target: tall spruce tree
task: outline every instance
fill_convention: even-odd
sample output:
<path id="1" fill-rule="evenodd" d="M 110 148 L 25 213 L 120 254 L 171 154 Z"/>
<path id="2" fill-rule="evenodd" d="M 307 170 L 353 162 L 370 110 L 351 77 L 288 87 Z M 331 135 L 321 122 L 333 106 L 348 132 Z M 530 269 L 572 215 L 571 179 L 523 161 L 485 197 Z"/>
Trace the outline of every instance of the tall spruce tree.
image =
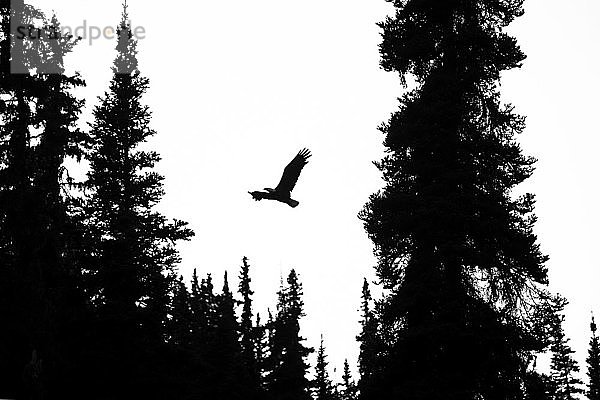
<path id="1" fill-rule="evenodd" d="M 592 316 L 590 327 L 592 335 L 590 340 L 587 360 L 587 367 L 588 385 L 587 396 L 589 400 L 600 400 L 600 341 L 597 335 L 597 327 L 594 316 Z"/>
<path id="2" fill-rule="evenodd" d="M 587 369 L 588 385 L 587 396 L 589 400 L 600 400 L 600 341 L 597 334 L 598 328 L 594 317 L 592 314 L 592 321 L 590 324 L 590 329 L 592 332 L 592 336 L 590 340 L 590 347 L 588 350 L 587 363 L 588 371 Z"/>
<path id="3" fill-rule="evenodd" d="M 252 297 L 254 293 L 251 289 L 250 267 L 247 258 L 243 256 L 239 279 L 239 286 L 238 290 L 241 297 L 242 311 L 240 325 L 240 340 L 242 351 L 242 359 L 245 367 L 247 380 L 246 384 L 250 393 L 250 399 L 259 399 L 261 396 L 260 390 L 261 382 L 257 360 L 257 347 L 256 338 L 257 332 L 253 324 Z"/>
<path id="4" fill-rule="evenodd" d="M 317 357 L 315 369 L 315 377 L 312 384 L 313 386 L 314 400 L 336 400 L 334 388 L 328 372 L 328 365 L 326 352 L 324 344 L 323 335 L 321 335 L 320 345 L 317 353 Z"/>
<path id="5" fill-rule="evenodd" d="M 381 372 L 376 372 L 378 395 L 370 398 L 368 392 L 361 398 L 450 399 L 503 399 L 522 398 L 528 353 L 539 344 L 531 342 L 526 309 L 535 308 L 541 289 L 547 280 L 546 257 L 541 254 L 533 230 L 533 195 L 511 196 L 511 190 L 532 174 L 534 159 L 524 156 L 514 137 L 524 129 L 524 119 L 500 102 L 499 85 L 501 73 L 520 66 L 525 57 L 514 39 L 505 32 L 505 27 L 523 13 L 522 0 L 493 1 L 485 0 L 404 0 L 393 2 L 397 13 L 380 24 L 383 40 L 380 46 L 382 68 L 398 73 L 404 83 L 411 82 L 411 88 L 400 99 L 400 108 L 380 130 L 385 134 L 386 157 L 378 164 L 386 183 L 385 188 L 371 197 L 361 215 L 378 257 L 377 274 L 386 294 L 381 304 L 379 324 L 386 335 Z"/>
<path id="6" fill-rule="evenodd" d="M 551 382 L 550 384 L 552 400 L 570 400 L 579 399 L 578 395 L 584 392 L 580 386 L 584 383 L 576 376 L 580 369 L 577 362 L 573 357 L 574 352 L 568 344 L 569 340 L 565 335 L 563 328 L 563 324 L 565 320 L 562 310 L 566 304 L 565 300 L 559 307 L 555 316 L 552 327 L 552 336 L 550 349 L 552 353 L 551 364 Z"/>
<path id="7" fill-rule="evenodd" d="M 300 335 L 300 320 L 304 315 L 304 307 L 302 286 L 296 273 L 293 268 L 287 277 L 286 285 L 282 284 L 278 295 L 277 314 L 270 324 L 269 352 L 268 369 L 266 379 L 266 385 L 269 399 L 286 400 L 310 400 L 310 383 L 306 375 L 309 367 L 305 359 L 314 349 L 306 347 L 303 343 L 306 339 Z"/>
<path id="8" fill-rule="evenodd" d="M 375 384 L 375 379 L 377 368 L 377 359 L 379 343 L 377 328 L 377 321 L 372 304 L 373 301 L 368 281 L 364 279 L 362 290 L 361 315 L 361 332 L 357 338 L 360 343 L 359 364 L 359 369 L 360 377 L 358 385 L 362 398 L 374 398 L 376 395 L 377 387 Z"/>
<path id="9" fill-rule="evenodd" d="M 340 392 L 340 400 L 357 400 L 357 388 L 355 383 L 353 380 L 349 364 L 347 359 L 345 359 L 344 362 L 342 380 L 342 385 L 341 383 L 342 388 Z"/>
<path id="10" fill-rule="evenodd" d="M 189 239 L 193 234 L 181 220 L 170 221 L 154 209 L 163 196 L 163 177 L 153 170 L 160 158 L 157 153 L 139 148 L 155 133 L 149 126 L 151 114 L 147 106 L 142 104 L 142 98 L 150 83 L 138 70 L 137 43 L 132 34 L 125 3 L 117 34 L 117 55 L 112 68 L 113 76 L 109 88 L 94 111 L 94 120 L 91 126 L 92 145 L 88 155 L 90 166 L 87 183 L 91 192 L 86 209 L 91 239 L 90 249 L 93 259 L 89 266 L 99 317 L 98 336 L 105 344 L 101 355 L 111 367 L 104 367 L 99 374 L 111 374 L 106 380 L 122 388 L 121 395 L 139 397 L 141 389 L 150 392 L 160 385 L 160 380 L 152 377 L 157 366 L 152 354 L 164 344 L 165 329 L 169 308 L 170 289 L 173 285 L 173 271 L 179 261 L 179 255 L 174 245 L 177 241 Z M 104 386 L 103 390 L 115 390 Z"/>
<path id="11" fill-rule="evenodd" d="M 78 41 L 70 35 L 61 33 L 59 20 L 55 14 L 49 19 L 44 18 L 43 25 L 47 35 L 35 46 L 37 57 L 30 57 L 38 71 L 37 80 L 40 86 L 40 97 L 35 103 L 35 120 L 40 133 L 31 135 L 31 139 L 37 142 L 31 158 L 34 166 L 32 183 L 38 203 L 39 238 L 30 237 L 32 241 L 37 242 L 40 262 L 49 297 L 45 308 L 54 310 L 52 317 L 57 337 L 52 339 L 58 345 L 57 356 L 63 360 L 55 376 L 50 377 L 52 396 L 58 392 L 62 398 L 70 397 L 69 388 L 73 389 L 73 396 L 78 397 L 79 388 L 86 386 L 87 378 L 79 366 L 87 356 L 85 348 L 88 344 L 85 338 L 88 327 L 89 313 L 87 309 L 83 281 L 83 266 L 87 258 L 83 244 L 85 231 L 80 193 L 75 190 L 81 186 L 81 182 L 75 182 L 70 176 L 64 162 L 68 159 L 80 162 L 91 139 L 77 125 L 85 101 L 76 98 L 72 92 L 86 84 L 78 73 L 71 75 L 66 73 L 64 57 L 73 50 Z"/>
<path id="12" fill-rule="evenodd" d="M 554 332 L 558 313 L 562 312 L 566 304 L 566 299 L 559 295 L 552 295 L 547 292 L 547 298 L 534 310 L 534 314 L 531 318 L 531 330 L 533 333 L 533 341 L 538 344 L 537 351 L 532 352 L 529 357 L 529 364 L 525 373 L 524 386 L 524 400 L 552 400 L 555 386 L 552 378 L 547 372 L 541 372 L 537 367 L 539 355 L 547 355 L 554 340 Z"/>
<path id="13" fill-rule="evenodd" d="M 224 278 L 224 284 L 222 292 L 219 296 L 218 300 L 217 319 L 215 337 L 213 344 L 214 348 L 211 351 L 216 372 L 216 380 L 214 383 L 216 387 L 215 393 L 219 398 L 236 399 L 246 399 L 249 389 L 246 385 L 247 381 L 244 368 L 242 365 L 242 350 L 239 340 L 239 325 L 235 313 L 235 303 L 232 293 L 229 288 L 228 277 L 226 272 Z"/>

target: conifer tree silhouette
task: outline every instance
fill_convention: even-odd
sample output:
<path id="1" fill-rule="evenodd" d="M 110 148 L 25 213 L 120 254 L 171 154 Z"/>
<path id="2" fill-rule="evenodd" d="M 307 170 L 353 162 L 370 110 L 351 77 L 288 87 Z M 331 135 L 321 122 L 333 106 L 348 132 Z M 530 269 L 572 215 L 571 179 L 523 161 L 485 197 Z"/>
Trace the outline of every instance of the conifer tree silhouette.
<path id="1" fill-rule="evenodd" d="M 551 366 L 551 381 L 550 385 L 552 400 L 571 400 L 578 399 L 578 395 L 584 392 L 581 387 L 583 383 L 576 375 L 579 371 L 579 367 L 577 362 L 573 357 L 574 352 L 568 344 L 569 340 L 565 335 L 563 328 L 565 318 L 563 314 L 563 310 L 567 303 L 565 299 L 558 298 L 554 317 L 552 322 L 551 331 L 552 333 L 550 349 L 552 353 Z"/>
<path id="2" fill-rule="evenodd" d="M 209 343 L 214 339 L 215 331 L 217 324 L 217 307 L 218 309 L 217 297 L 214 291 L 214 287 L 211 274 L 208 274 L 205 279 L 203 279 L 200 285 L 200 310 L 199 317 L 202 322 L 203 330 L 203 334 L 202 339 Z"/>
<path id="3" fill-rule="evenodd" d="M 70 261 L 70 240 L 73 236 L 70 199 L 66 195 L 67 183 L 62 165 L 67 156 L 79 156 L 86 137 L 75 125 L 83 103 L 69 92 L 85 83 L 77 76 L 66 76 L 63 66 L 63 58 L 76 45 L 71 37 L 59 35 L 52 41 L 19 40 L 10 27 L 27 26 L 41 20 L 46 25 L 59 25 L 56 16 L 49 20 L 38 10 L 20 0 L 0 4 L 2 31 L 0 65 L 1 118 L 0 165 L 0 255 L 2 262 L 0 273 L 0 314 L 6 327 L 0 335 L 0 346 L 10 346 L 0 350 L 0 397 L 15 397 L 20 390 L 37 396 L 53 396 L 59 388 L 65 398 L 71 397 L 74 384 L 65 376 L 75 377 L 75 348 L 81 335 L 83 300 L 77 279 L 79 272 Z M 21 374 L 31 362 L 31 353 L 35 353 L 36 365 L 44 361 L 44 368 L 37 368 L 36 379 L 23 382 Z M 54 74 L 45 73 L 49 68 Z M 30 393 L 34 385 L 36 393 Z"/>
<path id="4" fill-rule="evenodd" d="M 410 75 L 416 86 L 401 97 L 399 110 L 380 129 L 385 135 L 386 156 L 378 165 L 386 183 L 385 188 L 372 196 L 361 215 L 378 256 L 377 275 L 386 292 L 378 316 L 386 347 L 382 354 L 383 372 L 376 371 L 379 396 L 365 398 L 445 399 L 507 399 L 523 397 L 523 382 L 530 352 L 539 345 L 521 338 L 530 336 L 527 318 L 539 302 L 547 280 L 545 256 L 541 254 L 533 228 L 533 195 L 513 198 L 510 191 L 532 174 L 534 160 L 523 155 L 514 136 L 524 129 L 524 119 L 515 114 L 512 107 L 501 105 L 498 87 L 501 72 L 519 67 L 525 57 L 513 38 L 506 34 L 505 27 L 523 13 L 522 0 L 496 1 L 473 0 L 465 1 L 410 0 L 394 2 L 396 13 L 382 22 L 381 65 L 385 70 L 397 72 L 405 83 Z"/>
<path id="5" fill-rule="evenodd" d="M 206 278 L 202 280 L 198 293 L 200 297 L 198 301 L 200 306 L 197 318 L 200 321 L 201 327 L 199 331 L 199 335 L 200 343 L 204 343 L 204 345 L 210 344 L 214 340 L 216 325 L 217 327 L 217 311 L 218 306 L 217 297 L 214 292 L 214 287 L 211 273 Z"/>
<path id="6" fill-rule="evenodd" d="M 587 375 L 589 379 L 587 389 L 587 396 L 589 400 L 600 400 L 600 341 L 597 334 L 597 327 L 594 316 L 592 316 L 590 327 L 592 334 L 589 345 L 587 360 Z"/>
<path id="7" fill-rule="evenodd" d="M 239 340 L 239 325 L 235 315 L 235 303 L 232 293 L 229 288 L 227 273 L 225 273 L 223 290 L 218 299 L 217 321 L 213 353 L 214 351 L 214 364 L 216 368 L 216 393 L 218 398 L 236 399 L 245 400 L 248 388 L 243 385 L 248 381 L 244 377 L 244 368 L 242 364 L 242 350 Z"/>
<path id="8" fill-rule="evenodd" d="M 379 346 L 379 342 L 377 320 L 371 305 L 373 301 L 368 281 L 364 279 L 362 288 L 361 319 L 361 332 L 357 339 L 360 343 L 359 366 L 360 377 L 358 387 L 362 398 L 366 399 L 375 398 L 377 395 L 377 386 L 375 383 L 376 371 L 378 370 L 377 363 L 377 358 Z"/>
<path id="9" fill-rule="evenodd" d="M 547 372 L 542 372 L 537 368 L 539 355 L 547 355 L 551 350 L 551 346 L 554 341 L 554 335 L 557 318 L 558 313 L 562 311 L 567 301 L 561 295 L 552 295 L 547 292 L 547 298 L 535 310 L 530 321 L 530 331 L 531 337 L 527 339 L 536 344 L 536 349 L 529 356 L 529 363 L 525 375 L 523 389 L 524 387 L 524 399 L 529 400 L 552 400 L 555 386 L 552 378 Z"/>
<path id="10" fill-rule="evenodd" d="M 262 395 L 260 394 L 261 379 L 257 359 L 257 347 L 256 339 L 257 331 L 253 324 L 252 298 L 251 297 L 254 293 L 251 288 L 250 268 L 247 257 L 243 257 L 239 278 L 239 286 L 238 290 L 242 299 L 241 301 L 242 309 L 240 325 L 240 341 L 242 349 L 242 357 L 245 368 L 245 375 L 248 380 L 244 383 L 247 387 L 249 395 L 248 399 L 260 399 Z"/>
<path id="11" fill-rule="evenodd" d="M 277 315 L 270 323 L 269 354 L 268 369 L 265 383 L 268 394 L 268 398 L 280 400 L 307 400 L 311 399 L 309 381 L 306 376 L 309 366 L 304 359 L 314 350 L 303 345 L 304 339 L 300 334 L 300 318 L 305 317 L 302 286 L 296 272 L 292 269 L 287 278 L 285 287 L 282 282 L 278 295 Z"/>
<path id="12" fill-rule="evenodd" d="M 192 317 L 191 329 L 192 335 L 192 346 L 197 357 L 204 358 L 208 355 L 208 347 L 212 345 L 215 336 L 217 304 L 216 297 L 213 292 L 212 278 L 209 273 L 206 278 L 199 281 L 196 268 L 194 269 L 191 283 L 190 306 Z"/>
<path id="13" fill-rule="evenodd" d="M 204 324 L 205 322 L 203 312 L 203 300 L 201 297 L 200 287 L 200 283 L 196 268 L 194 268 L 192 275 L 191 281 L 190 302 L 190 309 L 192 316 L 191 329 L 194 340 L 196 343 L 196 338 L 200 339 L 202 329 L 205 329 Z"/>
<path id="14" fill-rule="evenodd" d="M 321 335 L 320 345 L 317 354 L 317 359 L 315 369 L 315 377 L 312 383 L 315 400 L 336 400 L 334 388 L 327 369 L 329 364 L 326 359 L 327 358 L 324 344 L 323 335 Z"/>
<path id="15" fill-rule="evenodd" d="M 191 323 L 190 322 L 191 343 L 187 352 L 185 362 L 189 363 L 190 367 L 182 383 L 189 389 L 187 397 L 194 398 L 213 398 L 219 395 L 218 378 L 222 380 L 221 373 L 220 355 L 217 346 L 217 327 L 219 323 L 219 296 L 215 296 L 211 274 L 199 281 L 197 270 L 194 269 L 192 277 L 190 299 Z"/>
<path id="16" fill-rule="evenodd" d="M 356 400 L 357 396 L 357 388 L 355 383 L 353 380 L 349 364 L 347 359 L 345 359 L 343 369 L 342 382 L 341 387 L 342 385 L 342 389 L 340 392 L 340 400 Z"/>
<path id="17" fill-rule="evenodd" d="M 163 196 L 163 177 L 153 170 L 160 157 L 156 152 L 139 149 L 155 133 L 149 126 L 151 114 L 147 106 L 142 104 L 142 98 L 149 85 L 149 80 L 139 74 L 137 56 L 137 44 L 132 36 L 126 2 L 117 33 L 117 54 L 112 68 L 113 76 L 109 88 L 94 111 L 94 120 L 91 126 L 92 145 L 87 157 L 90 165 L 87 184 L 91 192 L 86 207 L 90 236 L 93 240 L 93 261 L 89 267 L 95 283 L 95 296 L 98 300 L 99 338 L 107 344 L 103 356 L 116 367 L 107 370 L 112 375 L 108 380 L 125 389 L 120 393 L 124 396 L 140 397 L 140 389 L 150 392 L 160 384 L 151 371 L 161 365 L 147 358 L 164 345 L 165 331 L 174 276 L 172 272 L 180 259 L 174 245 L 177 241 L 189 239 L 193 234 L 181 220 L 170 221 L 154 209 Z"/>

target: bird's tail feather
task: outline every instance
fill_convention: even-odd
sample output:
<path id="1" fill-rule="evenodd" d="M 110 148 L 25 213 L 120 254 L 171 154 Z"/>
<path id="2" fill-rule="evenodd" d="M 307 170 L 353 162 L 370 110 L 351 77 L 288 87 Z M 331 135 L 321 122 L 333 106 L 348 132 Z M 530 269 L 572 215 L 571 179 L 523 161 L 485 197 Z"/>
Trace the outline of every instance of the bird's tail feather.
<path id="1" fill-rule="evenodd" d="M 288 205 L 293 208 L 297 207 L 299 204 L 299 202 L 295 200 L 291 199 L 290 198 L 287 202 Z"/>

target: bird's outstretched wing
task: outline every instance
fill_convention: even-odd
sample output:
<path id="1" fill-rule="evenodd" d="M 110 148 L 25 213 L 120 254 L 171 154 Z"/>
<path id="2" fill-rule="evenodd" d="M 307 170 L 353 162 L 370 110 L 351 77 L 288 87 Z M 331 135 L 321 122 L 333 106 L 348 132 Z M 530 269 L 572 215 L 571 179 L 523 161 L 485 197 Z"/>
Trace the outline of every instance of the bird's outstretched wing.
<path id="1" fill-rule="evenodd" d="M 301 150 L 289 164 L 285 168 L 281 179 L 278 185 L 275 189 L 276 192 L 282 192 L 287 193 L 291 192 L 294 188 L 297 182 L 301 172 L 303 168 L 308 162 L 308 158 L 310 158 L 311 154 L 309 150 L 305 148 Z"/>

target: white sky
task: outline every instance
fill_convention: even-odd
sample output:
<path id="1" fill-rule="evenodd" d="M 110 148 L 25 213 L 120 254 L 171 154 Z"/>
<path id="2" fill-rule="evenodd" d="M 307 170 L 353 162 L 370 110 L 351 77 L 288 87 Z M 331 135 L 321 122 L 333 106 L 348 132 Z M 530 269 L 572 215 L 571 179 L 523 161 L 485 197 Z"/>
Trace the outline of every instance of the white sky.
<path id="1" fill-rule="evenodd" d="M 133 26 L 144 26 L 148 35 L 140 44 L 140 69 L 152 81 L 146 102 L 155 113 L 152 124 L 159 134 L 151 143 L 164 157 L 158 168 L 166 177 L 166 196 L 161 208 L 167 215 L 189 221 L 197 236 L 180 247 L 183 256 L 182 273 L 188 277 L 195 266 L 202 274 L 212 272 L 220 289 L 224 269 L 236 278 L 242 256 L 250 257 L 257 312 L 274 306 L 280 275 L 296 267 L 304 284 L 307 316 L 302 331 L 314 348 L 323 332 L 332 364 L 340 371 L 344 357 L 356 361 L 360 293 L 363 276 L 373 278 L 372 246 L 356 216 L 370 195 L 382 185 L 372 161 L 381 158 L 383 149 L 377 126 L 388 118 L 402 92 L 396 75 L 379 70 L 379 29 L 375 26 L 392 8 L 383 0 L 308 0 L 301 2 L 274 0 L 183 1 L 159 2 L 128 0 Z M 551 286 L 569 299 L 567 331 L 581 363 L 585 360 L 589 335 L 589 315 L 592 308 L 600 315 L 598 239 L 599 214 L 597 139 L 598 94 L 600 90 L 598 45 L 600 37 L 600 3 L 592 0 L 527 0 L 527 14 L 510 28 L 529 57 L 523 69 L 506 74 L 502 95 L 528 117 L 528 127 L 521 139 L 526 152 L 539 158 L 537 173 L 525 187 L 537 195 L 538 232 L 543 250 L 551 256 L 550 269 Z M 115 42 L 99 39 L 91 46 L 81 43 L 67 62 L 84 76 L 88 85 L 80 94 L 88 100 L 87 114 L 109 83 Z M 54 9 L 65 26 L 115 26 L 120 18 L 121 0 L 30 0 L 44 10 Z M 283 168 L 302 146 L 310 148 L 313 154 L 292 196 L 302 203 L 296 210 L 274 202 L 254 203 L 247 191 L 277 185 Z"/>

